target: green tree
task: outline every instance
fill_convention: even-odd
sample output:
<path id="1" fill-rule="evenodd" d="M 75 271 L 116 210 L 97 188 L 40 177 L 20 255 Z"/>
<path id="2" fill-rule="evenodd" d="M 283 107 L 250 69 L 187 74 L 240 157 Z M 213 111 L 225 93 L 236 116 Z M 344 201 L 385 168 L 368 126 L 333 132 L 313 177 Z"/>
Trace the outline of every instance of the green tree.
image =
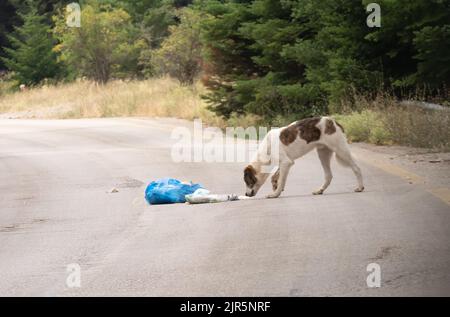
<path id="1" fill-rule="evenodd" d="M 450 0 L 381 0 L 377 2 L 381 7 L 381 28 L 371 28 L 366 25 L 368 0 L 230 0 L 197 0 L 196 7 L 212 16 L 203 22 L 203 43 L 206 51 L 205 72 L 205 83 L 211 91 L 206 97 L 214 111 L 226 117 L 233 113 L 256 113 L 270 120 L 279 117 L 304 116 L 341 110 L 341 104 L 351 105 L 355 103 L 354 93 L 372 96 L 386 90 L 392 91 L 400 98 L 409 95 L 419 87 L 428 87 L 428 97 L 444 91 L 450 80 L 449 39 Z"/>
<path id="2" fill-rule="evenodd" d="M 143 76 L 147 77 L 154 76 L 156 71 L 152 65 L 153 50 L 158 49 L 166 37 L 170 35 L 169 27 L 179 24 L 179 19 L 176 14 L 178 10 L 190 4 L 193 0 L 118 0 L 117 4 L 125 9 L 131 15 L 134 25 L 139 29 L 140 37 L 144 40 L 146 47 L 140 51 L 139 62 L 139 67 Z"/>
<path id="3" fill-rule="evenodd" d="M 3 47 L 7 57 L 1 58 L 8 69 L 14 72 L 14 76 L 17 81 L 28 85 L 36 84 L 46 78 L 54 78 L 58 76 L 60 72 L 60 68 L 57 62 L 56 53 L 52 50 L 55 42 L 52 36 L 50 27 L 45 22 L 45 17 L 38 14 L 38 5 L 37 1 L 28 0 L 26 3 L 26 9 L 25 13 L 19 13 L 19 16 L 23 22 L 23 24 L 15 28 L 14 32 L 7 37 L 10 43 L 11 47 Z"/>
<path id="4" fill-rule="evenodd" d="M 203 83 L 212 91 L 205 98 L 209 103 L 212 110 L 223 116 L 228 117 L 233 113 L 241 114 L 245 112 L 244 107 L 254 99 L 254 87 L 252 79 L 257 80 L 262 76 L 264 71 L 251 58 L 259 53 L 251 46 L 252 42 L 245 37 L 239 29 L 244 22 L 254 20 L 255 16 L 250 11 L 248 5 L 253 1 L 227 1 L 205 0 L 195 3 L 197 9 L 206 12 L 206 18 L 202 21 L 204 52 L 205 57 Z M 248 80 L 247 84 L 241 81 Z"/>
<path id="5" fill-rule="evenodd" d="M 82 6 L 81 15 L 81 27 L 68 27 L 65 22 L 65 16 L 61 14 L 55 17 L 56 25 L 54 31 L 60 43 L 54 49 L 60 53 L 62 61 L 68 65 L 73 73 L 78 76 L 82 75 L 91 78 L 100 83 L 105 83 L 112 77 L 121 77 L 138 75 L 138 60 L 140 52 L 145 46 L 145 42 L 139 38 L 137 30 L 132 23 L 130 15 L 121 8 L 116 8 L 108 4 L 100 4 L 96 1 L 90 1 Z"/>
<path id="6" fill-rule="evenodd" d="M 426 26 L 422 28 L 414 33 L 415 36 L 413 42 L 418 53 L 413 57 L 419 61 L 415 75 L 417 83 L 426 83 L 433 87 L 439 87 L 443 84 L 450 87 L 450 24 L 439 26 Z M 450 15 L 448 18 L 450 22 Z"/>
<path id="7" fill-rule="evenodd" d="M 374 30 L 365 37 L 371 44 L 367 57 L 374 62 L 377 58 L 382 66 L 385 86 L 391 86 L 400 92 L 415 90 L 417 86 L 428 86 L 432 91 L 450 84 L 450 65 L 449 61 L 450 39 L 448 31 L 450 27 L 450 0 L 417 0 L 413 1 L 403 0 L 392 1 L 388 0 L 382 0 L 378 2 L 382 9 L 382 27 Z M 367 0 L 363 3 L 371 2 Z"/>
<path id="8" fill-rule="evenodd" d="M 170 35 L 162 43 L 160 48 L 153 52 L 152 57 L 152 63 L 157 73 L 162 74 L 168 74 L 177 79 L 183 85 L 192 85 L 200 73 L 202 64 L 202 49 L 200 39 L 200 22 L 202 18 L 199 13 L 189 8 L 185 8 L 177 14 L 181 22 L 177 25 L 169 28 Z"/>
<path id="9" fill-rule="evenodd" d="M 373 30 L 367 27 L 365 7 L 361 1 L 349 0 L 324 1 L 318 2 L 311 0 L 303 0 L 301 1 L 292 1 L 290 5 L 295 23 L 301 23 L 307 31 L 293 42 L 283 47 L 282 56 L 287 59 L 304 65 L 304 80 L 302 84 L 303 90 L 315 92 L 310 97 L 311 103 L 321 103 L 323 112 L 339 110 L 341 102 L 351 103 L 354 91 L 361 92 L 377 91 L 382 85 L 382 76 L 377 56 L 372 57 L 368 56 L 373 52 L 371 43 L 364 38 Z"/>
<path id="10" fill-rule="evenodd" d="M 118 5 L 124 8 L 131 16 L 134 22 L 140 29 L 144 37 L 148 42 L 150 47 L 153 49 L 158 47 L 169 34 L 169 26 L 178 24 L 177 10 L 187 6 L 193 1 L 191 0 L 118 0 Z"/>
<path id="11" fill-rule="evenodd" d="M 15 9 L 13 5 L 8 1 L 2 1 L 0 4 L 0 57 L 5 57 L 4 47 L 10 47 L 7 37 L 7 34 L 11 33 L 13 29 L 13 25 L 14 25 L 17 19 L 17 15 L 15 13 Z M 0 58 L 0 70 L 5 69 L 4 61 Z"/>

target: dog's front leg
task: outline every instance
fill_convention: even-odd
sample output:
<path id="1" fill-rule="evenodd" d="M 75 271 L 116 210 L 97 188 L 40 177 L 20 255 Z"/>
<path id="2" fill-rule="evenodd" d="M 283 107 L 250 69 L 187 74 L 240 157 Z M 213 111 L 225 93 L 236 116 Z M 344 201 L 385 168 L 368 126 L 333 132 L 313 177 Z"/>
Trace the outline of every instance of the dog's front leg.
<path id="1" fill-rule="evenodd" d="M 293 164 L 293 162 L 288 162 L 280 164 L 279 171 L 279 178 L 278 176 L 277 186 L 273 193 L 269 194 L 266 198 L 275 198 L 279 197 L 281 193 L 284 189 L 287 178 L 289 171 Z"/>
<path id="2" fill-rule="evenodd" d="M 274 192 L 277 189 L 278 185 L 278 181 L 280 173 L 280 169 L 278 168 L 274 174 L 273 174 L 271 178 L 272 188 Z"/>

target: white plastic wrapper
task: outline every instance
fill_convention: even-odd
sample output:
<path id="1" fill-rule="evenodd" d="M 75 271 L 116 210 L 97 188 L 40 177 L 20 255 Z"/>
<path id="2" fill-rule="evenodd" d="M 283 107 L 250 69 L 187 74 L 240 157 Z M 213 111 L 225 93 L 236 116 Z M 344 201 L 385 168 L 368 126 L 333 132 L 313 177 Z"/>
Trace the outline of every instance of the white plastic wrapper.
<path id="1" fill-rule="evenodd" d="M 239 196 L 235 194 L 210 194 L 210 191 L 206 190 L 207 189 L 200 188 L 193 193 L 185 196 L 186 201 L 191 204 L 212 203 L 231 201 L 245 199 L 247 199 L 251 197 L 243 196 Z"/>

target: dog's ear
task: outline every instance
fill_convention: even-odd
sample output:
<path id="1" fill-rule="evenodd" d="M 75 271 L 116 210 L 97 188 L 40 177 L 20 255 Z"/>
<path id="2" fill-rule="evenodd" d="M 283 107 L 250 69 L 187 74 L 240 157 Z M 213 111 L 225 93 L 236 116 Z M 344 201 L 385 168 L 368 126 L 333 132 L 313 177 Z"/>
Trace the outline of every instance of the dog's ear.
<path id="1" fill-rule="evenodd" d="M 244 170 L 244 180 L 246 184 L 250 187 L 252 187 L 256 184 L 257 180 L 256 175 L 256 170 L 250 165 L 248 165 Z"/>

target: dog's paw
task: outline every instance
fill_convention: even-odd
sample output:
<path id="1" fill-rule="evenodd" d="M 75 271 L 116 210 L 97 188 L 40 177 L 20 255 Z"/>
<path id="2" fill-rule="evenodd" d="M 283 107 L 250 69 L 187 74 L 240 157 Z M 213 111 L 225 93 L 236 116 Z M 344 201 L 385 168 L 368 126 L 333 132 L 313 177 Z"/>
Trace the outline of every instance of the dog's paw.
<path id="1" fill-rule="evenodd" d="M 319 189 L 317 190 L 312 192 L 313 195 L 322 195 L 324 191 L 323 189 Z"/>
<path id="2" fill-rule="evenodd" d="M 281 195 L 278 193 L 272 193 L 268 195 L 265 197 L 270 199 L 273 198 L 277 198 Z"/>
<path id="3" fill-rule="evenodd" d="M 362 192 L 364 190 L 364 186 L 360 187 L 359 187 L 354 190 L 356 192 Z"/>

